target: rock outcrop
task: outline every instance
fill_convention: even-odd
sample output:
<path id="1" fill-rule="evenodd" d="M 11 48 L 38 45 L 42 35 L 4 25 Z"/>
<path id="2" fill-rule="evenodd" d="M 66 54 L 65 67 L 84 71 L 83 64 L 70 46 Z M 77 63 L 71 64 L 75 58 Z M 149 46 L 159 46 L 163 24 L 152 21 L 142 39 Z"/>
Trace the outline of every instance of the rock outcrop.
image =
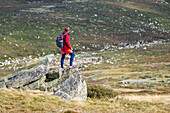
<path id="1" fill-rule="evenodd" d="M 85 80 L 82 79 L 81 74 L 77 71 L 73 69 L 71 70 L 67 70 L 59 80 L 57 85 L 54 88 L 53 86 L 54 95 L 58 95 L 59 96 L 63 99 L 66 100 L 70 100 L 74 99 L 78 100 L 87 99 L 87 88 Z"/>
<path id="2" fill-rule="evenodd" d="M 38 59 L 40 60 L 33 61 L 29 63 L 25 66 L 19 70 L 18 70 L 15 72 L 11 74 L 6 77 L 0 79 L 0 88 L 4 87 L 8 88 L 11 87 L 15 88 L 19 88 L 23 87 L 22 88 L 28 85 L 29 86 L 35 82 L 36 84 L 39 84 L 38 80 L 42 81 L 42 77 L 43 79 L 44 77 L 48 71 L 48 65 L 49 63 L 48 59 Z M 39 85 L 35 86 L 35 84 L 34 83 L 34 87 L 39 87 L 37 86 Z"/>
<path id="3" fill-rule="evenodd" d="M 49 92 L 60 97 L 61 97 L 61 99 L 69 101 L 70 100 L 74 99 L 83 100 L 87 98 L 87 88 L 85 80 L 83 80 L 80 73 L 75 69 L 67 70 L 64 72 L 62 72 L 58 69 L 54 68 L 50 68 L 50 64 L 55 58 L 55 56 L 53 55 L 48 55 L 48 56 L 41 58 L 32 60 L 20 69 L 15 72 L 11 74 L 6 77 L 0 79 L 0 88 L 10 88 L 10 87 L 18 89 L 21 91 L 23 91 L 29 89 L 33 90 L 38 89 L 44 91 Z"/>

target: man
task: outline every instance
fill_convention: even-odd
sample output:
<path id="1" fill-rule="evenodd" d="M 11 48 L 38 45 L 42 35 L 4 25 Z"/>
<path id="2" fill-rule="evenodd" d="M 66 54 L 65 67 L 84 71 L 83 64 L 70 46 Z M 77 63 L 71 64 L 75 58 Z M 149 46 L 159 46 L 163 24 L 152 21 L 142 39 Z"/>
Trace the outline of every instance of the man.
<path id="1" fill-rule="evenodd" d="M 72 69 L 73 67 L 72 68 L 73 62 L 75 55 L 73 52 L 73 50 L 70 44 L 69 37 L 70 39 L 69 28 L 70 27 L 66 27 L 64 32 L 62 33 L 67 35 L 64 35 L 64 40 L 63 38 L 64 42 L 63 40 L 64 46 L 61 50 L 62 54 L 61 61 L 61 65 L 62 71 L 66 71 L 65 70 L 63 66 L 65 57 L 66 54 L 70 54 L 71 55 L 70 60 L 70 65 L 69 69 Z"/>

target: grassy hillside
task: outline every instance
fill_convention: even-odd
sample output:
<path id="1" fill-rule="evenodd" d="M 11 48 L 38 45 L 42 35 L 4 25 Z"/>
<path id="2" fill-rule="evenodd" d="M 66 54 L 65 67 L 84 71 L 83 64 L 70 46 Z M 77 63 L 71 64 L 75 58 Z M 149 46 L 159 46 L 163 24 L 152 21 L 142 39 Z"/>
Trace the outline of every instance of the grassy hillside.
<path id="1" fill-rule="evenodd" d="M 170 97 L 167 95 L 154 95 L 150 96 L 150 95 L 146 96 L 138 95 L 130 95 L 122 96 L 124 95 L 115 98 L 109 99 L 89 99 L 85 101 L 74 101 L 66 102 L 61 100 L 56 96 L 52 96 L 48 94 L 37 91 L 33 91 L 19 92 L 17 90 L 11 89 L 1 89 L 0 96 L 0 108 L 1 106 L 0 112 L 12 112 L 16 113 L 21 112 L 41 112 L 45 113 L 46 112 L 67 113 L 79 113 L 83 112 L 90 113 L 98 112 L 96 113 L 103 112 L 109 112 L 107 113 L 114 112 L 123 112 L 130 113 L 134 112 L 143 113 L 143 112 L 148 113 L 153 113 L 168 112 L 170 111 L 169 100 L 166 99 Z"/>
<path id="2" fill-rule="evenodd" d="M 158 94 L 164 94 L 164 93 L 168 94 L 170 93 L 169 82 L 170 72 L 169 67 L 170 59 L 169 50 L 170 46 L 166 44 L 164 45 L 158 45 L 151 47 L 143 47 L 136 49 L 131 49 L 127 50 L 127 49 L 112 52 L 110 51 L 104 53 L 99 53 L 96 55 L 101 56 L 106 60 L 102 64 L 98 65 L 99 64 L 94 64 L 88 67 L 84 70 L 83 69 L 82 74 L 87 77 L 88 77 L 89 81 L 89 82 L 94 83 L 102 84 L 109 87 L 116 88 L 125 88 L 138 89 L 142 89 L 141 93 Z M 147 89 L 147 91 L 144 90 Z"/>
<path id="3" fill-rule="evenodd" d="M 134 43 L 140 40 L 150 41 L 155 40 L 165 39 L 165 40 L 169 39 L 169 31 L 170 27 L 169 14 L 169 5 L 167 2 L 147 1 L 142 1 L 140 2 L 136 0 L 126 1 L 121 2 L 114 0 L 108 0 L 104 1 L 100 0 L 91 0 L 87 2 L 66 2 L 62 3 L 54 1 L 52 2 L 29 2 L 17 0 L 15 1 L 0 1 L 1 5 L 0 10 L 0 61 L 4 61 L 6 59 L 26 56 L 30 55 L 35 56 L 39 56 L 51 53 L 56 53 L 60 51 L 56 50 L 55 40 L 57 35 L 61 34 L 65 26 L 69 26 L 75 32 L 71 33 L 71 38 L 72 45 L 77 51 L 82 50 L 94 50 L 103 48 L 104 45 L 108 44 L 114 45 L 120 42 Z M 43 8 L 40 6 L 46 6 L 49 5 L 56 5 L 55 7 L 47 8 Z"/>
<path id="4" fill-rule="evenodd" d="M 159 113 L 170 112 L 170 105 L 169 96 L 170 92 L 169 77 L 170 77 L 169 72 L 170 61 L 169 48 L 170 48 L 168 44 L 163 45 L 157 45 L 150 47 L 143 47 L 136 49 L 127 49 L 116 51 L 105 51 L 104 55 L 103 52 L 98 52 L 92 56 L 102 56 L 104 62 L 97 65 L 93 64 L 81 71 L 81 72 L 85 77 L 87 83 L 100 84 L 110 88 L 115 92 L 116 91 L 118 95 L 115 98 L 115 95 L 108 93 L 108 97 L 98 99 L 97 97 L 101 97 L 105 93 L 101 93 L 89 92 L 88 96 L 92 97 L 84 101 L 76 101 L 66 102 L 59 99 L 58 97 L 38 91 L 32 91 L 28 90 L 25 92 L 20 92 L 14 89 L 1 89 L 0 94 L 0 112 L 63 112 L 73 112 L 71 113 L 84 112 L 90 113 L 97 112 L 125 112 L 129 113 L 133 112 L 142 113 Z M 0 69 L 0 75 L 3 75 L 4 70 L 9 73 L 8 67 L 5 69 Z M 120 81 L 131 80 L 130 82 L 124 83 Z M 105 89 L 100 88 L 99 91 L 103 91 L 106 93 Z M 93 85 L 90 90 L 92 90 L 96 88 Z"/>
<path id="5" fill-rule="evenodd" d="M 1 89 L 0 94 L 0 112 L 59 112 L 74 113 L 85 112 L 89 113 L 100 112 L 109 112 L 144 113 L 159 113 L 170 112 L 170 103 L 169 99 L 170 89 L 170 53 L 170 44 L 154 45 L 154 46 L 126 49 L 112 51 L 103 49 L 105 45 L 120 46 L 120 42 L 124 42 L 127 44 L 133 44 L 142 42 L 151 42 L 154 40 L 165 40 L 169 41 L 170 19 L 169 13 L 170 9 L 169 0 L 126 0 L 122 1 L 114 0 L 88 0 L 88 2 L 76 2 L 76 0 L 65 2 L 61 2 L 61 0 L 50 0 L 46 1 L 40 0 L 0 0 L 0 73 L 0 77 L 3 77 L 14 71 L 23 65 L 33 57 L 38 57 L 53 53 L 60 53 L 60 50 L 56 47 L 55 42 L 56 37 L 63 31 L 66 26 L 70 26 L 73 33 L 71 33 L 71 43 L 77 54 L 81 55 L 78 57 L 87 58 L 86 54 L 80 54 L 79 51 L 86 51 L 95 57 L 102 57 L 103 61 L 101 64 L 91 64 L 93 63 L 81 64 L 85 67 L 81 71 L 87 83 L 91 83 L 91 89 L 97 90 L 98 91 L 88 93 L 91 97 L 84 101 L 76 101 L 66 102 L 59 99 L 59 97 L 38 91 L 32 91 L 20 92 L 14 89 Z M 99 88 L 98 90 L 92 84 L 100 84 L 111 89 L 110 91 L 118 92 L 114 94 L 107 93 L 111 98 L 103 96 L 104 92 L 96 93 L 99 91 L 105 91 L 105 89 Z M 5 60 L 21 62 L 9 65 L 1 66 L 1 62 Z M 60 55 L 55 57 L 60 60 Z M 18 59 L 15 58 L 22 58 L 23 62 Z M 105 51 L 95 51 L 102 49 Z M 104 97 L 100 99 L 96 97 Z"/>

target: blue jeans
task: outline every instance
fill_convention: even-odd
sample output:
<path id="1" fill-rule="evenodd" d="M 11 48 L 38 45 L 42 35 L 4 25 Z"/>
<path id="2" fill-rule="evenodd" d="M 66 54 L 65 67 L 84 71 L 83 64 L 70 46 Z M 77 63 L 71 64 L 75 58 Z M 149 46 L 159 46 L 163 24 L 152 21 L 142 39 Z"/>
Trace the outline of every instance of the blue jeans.
<path id="1" fill-rule="evenodd" d="M 72 51 L 72 53 L 68 54 L 71 55 L 70 62 L 70 66 L 74 65 L 73 64 L 73 62 L 75 55 Z M 66 54 L 62 54 L 61 63 L 61 68 L 63 68 L 64 61 L 65 57 Z"/>

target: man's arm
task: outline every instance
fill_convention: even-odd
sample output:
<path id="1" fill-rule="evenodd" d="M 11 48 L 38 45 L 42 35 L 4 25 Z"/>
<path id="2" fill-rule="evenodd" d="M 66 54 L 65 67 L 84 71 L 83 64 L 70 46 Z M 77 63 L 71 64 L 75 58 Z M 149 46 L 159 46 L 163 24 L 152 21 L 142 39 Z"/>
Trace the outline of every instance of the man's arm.
<path id="1" fill-rule="evenodd" d="M 72 50 L 72 48 L 70 44 L 69 37 L 69 35 L 66 35 L 65 42 L 67 47 Z"/>

